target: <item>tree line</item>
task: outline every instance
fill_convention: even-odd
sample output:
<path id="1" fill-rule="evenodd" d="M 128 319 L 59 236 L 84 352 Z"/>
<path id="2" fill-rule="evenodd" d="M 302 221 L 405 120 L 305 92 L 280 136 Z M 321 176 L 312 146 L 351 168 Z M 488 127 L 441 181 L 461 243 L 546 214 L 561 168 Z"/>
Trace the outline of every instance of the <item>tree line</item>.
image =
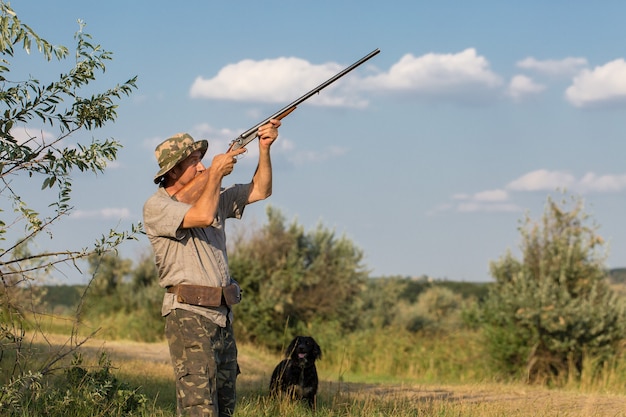
<path id="1" fill-rule="evenodd" d="M 277 209 L 268 206 L 266 224 L 236 239 L 228 261 L 232 272 L 244 290 L 244 301 L 235 307 L 238 339 L 259 344 L 272 349 L 280 349 L 282 340 L 323 327 L 344 335 L 356 332 L 393 327 L 406 332 L 443 333 L 466 327 L 482 330 L 496 370 L 505 375 L 523 377 L 530 381 L 542 381 L 580 375 L 585 357 L 593 357 L 604 363 L 619 354 L 626 335 L 624 299 L 610 278 L 616 275 L 604 267 L 606 250 L 592 219 L 585 213 L 582 199 L 564 195 L 560 202 L 549 198 L 542 219 L 536 220 L 526 217 L 520 229 L 522 243 L 520 260 L 508 252 L 491 264 L 492 284 L 472 284 L 400 277 L 371 278 L 362 260 L 364 254 L 354 243 L 320 224 L 309 232 L 295 221 L 289 223 Z M 112 310 L 139 316 L 144 325 L 156 316 L 161 299 L 153 262 L 147 257 L 141 260 L 135 269 L 130 268 L 131 261 L 108 255 L 92 259 L 92 270 L 99 269 L 92 286 L 93 301 L 86 311 L 95 310 L 110 317 Z"/>

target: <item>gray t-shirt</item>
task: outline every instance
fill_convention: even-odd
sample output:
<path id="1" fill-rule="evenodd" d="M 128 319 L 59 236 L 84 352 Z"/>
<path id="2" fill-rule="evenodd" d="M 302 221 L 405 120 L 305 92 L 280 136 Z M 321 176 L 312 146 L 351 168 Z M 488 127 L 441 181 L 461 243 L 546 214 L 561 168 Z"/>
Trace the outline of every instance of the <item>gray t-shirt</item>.
<path id="1" fill-rule="evenodd" d="M 221 190 L 218 212 L 213 224 L 205 228 L 192 228 L 184 229 L 180 227 L 187 211 L 191 208 L 190 204 L 179 202 L 171 198 L 164 188 L 160 187 L 145 203 L 143 209 L 144 227 L 153 249 L 158 272 L 160 286 L 164 288 L 169 286 L 182 284 L 221 287 L 231 284 L 232 280 L 229 273 L 226 249 L 225 220 L 229 218 L 241 218 L 250 192 L 250 184 L 238 184 Z M 226 306 L 214 307 L 202 307 L 178 303 L 174 294 L 165 293 L 162 308 L 162 315 L 166 316 L 173 309 L 180 308 L 204 315 L 222 327 L 226 326 L 226 316 L 229 315 L 232 323 L 232 312 Z"/>

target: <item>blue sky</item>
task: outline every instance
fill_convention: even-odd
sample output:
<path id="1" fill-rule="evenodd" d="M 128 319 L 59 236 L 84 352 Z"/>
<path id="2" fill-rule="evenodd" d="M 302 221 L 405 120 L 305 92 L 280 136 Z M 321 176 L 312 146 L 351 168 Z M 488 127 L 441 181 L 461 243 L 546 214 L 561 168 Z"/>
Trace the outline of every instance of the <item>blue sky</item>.
<path id="1" fill-rule="evenodd" d="M 268 203 L 309 230 L 321 224 L 352 240 L 365 254 L 364 262 L 374 276 L 403 275 L 470 281 L 489 281 L 489 263 L 520 244 L 519 223 L 526 212 L 538 220 L 548 198 L 562 188 L 585 199 L 586 207 L 609 245 L 607 267 L 626 267 L 626 163 L 626 131 L 624 116 L 626 108 L 625 3 L 620 1 L 456 1 L 366 1 L 266 2 L 154 1 L 42 1 L 12 1 L 19 18 L 52 43 L 71 46 L 81 18 L 94 41 L 115 54 L 96 86 L 110 86 L 138 75 L 138 90 L 120 103 L 118 122 L 92 134 L 100 138 L 113 137 L 124 144 L 118 159 L 103 175 L 76 177 L 73 199 L 76 212 L 54 230 L 54 239 L 41 245 L 82 246 L 113 227 L 123 228 L 141 220 L 142 203 L 155 189 L 151 179 L 158 169 L 153 153 L 156 144 L 172 134 L 184 131 L 211 143 L 205 164 L 239 134 L 377 47 L 381 53 L 306 103 L 285 119 L 273 151 L 275 175 L 274 196 L 248 208 L 243 221 L 229 224 L 230 230 L 263 224 Z M 40 56 L 18 57 L 11 68 L 47 80 L 72 63 L 48 65 Z M 224 183 L 249 181 L 255 166 L 255 145 Z M 134 258 L 149 247 L 147 239 L 123 247 L 122 256 Z M 48 127 L 33 125 L 28 130 L 53 134 Z M 89 141 L 92 133 L 75 138 Z"/>

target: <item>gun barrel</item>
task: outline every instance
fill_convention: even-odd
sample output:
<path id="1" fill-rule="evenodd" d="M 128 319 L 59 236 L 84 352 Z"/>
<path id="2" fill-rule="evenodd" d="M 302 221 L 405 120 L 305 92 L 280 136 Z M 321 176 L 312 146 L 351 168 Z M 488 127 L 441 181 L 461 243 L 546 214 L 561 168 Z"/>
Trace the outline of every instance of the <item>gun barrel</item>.
<path id="1" fill-rule="evenodd" d="M 380 52 L 380 49 L 377 48 L 340 72 L 292 102 L 275 113 L 257 124 L 253 127 L 242 133 L 239 137 L 232 141 L 228 151 L 234 150 L 245 146 L 254 139 L 259 128 L 273 119 L 285 117 L 288 114 L 300 104 L 315 94 L 319 93 L 323 89 L 367 61 Z"/>

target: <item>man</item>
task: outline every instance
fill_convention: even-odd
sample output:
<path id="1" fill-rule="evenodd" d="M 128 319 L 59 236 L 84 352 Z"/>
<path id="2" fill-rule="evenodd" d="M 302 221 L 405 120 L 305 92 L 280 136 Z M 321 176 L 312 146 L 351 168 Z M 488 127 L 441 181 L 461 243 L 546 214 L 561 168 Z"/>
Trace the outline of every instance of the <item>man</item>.
<path id="1" fill-rule="evenodd" d="M 239 301 L 239 287 L 229 273 L 226 249 L 225 222 L 226 218 L 241 218 L 245 205 L 270 197 L 272 190 L 272 174 L 270 147 L 277 138 L 280 121 L 273 119 L 259 129 L 259 158 L 257 167 L 250 184 L 237 184 L 223 189 L 221 180 L 233 171 L 237 155 L 246 152 L 244 148 L 215 156 L 206 170 L 201 161 L 208 148 L 207 140 L 195 142 L 189 134 L 178 134 L 158 145 L 155 152 L 160 169 L 153 180 L 160 187 L 146 202 L 143 209 L 144 226 L 154 252 L 161 286 L 166 288 L 161 312 L 165 318 L 165 332 L 176 377 L 177 411 L 179 416 L 199 416 L 224 417 L 233 415 L 236 400 L 235 383 L 239 369 L 237 363 L 237 349 L 232 328 L 233 316 L 231 306 Z M 195 202 L 177 202 L 175 194 L 204 170 L 206 185 Z"/>

